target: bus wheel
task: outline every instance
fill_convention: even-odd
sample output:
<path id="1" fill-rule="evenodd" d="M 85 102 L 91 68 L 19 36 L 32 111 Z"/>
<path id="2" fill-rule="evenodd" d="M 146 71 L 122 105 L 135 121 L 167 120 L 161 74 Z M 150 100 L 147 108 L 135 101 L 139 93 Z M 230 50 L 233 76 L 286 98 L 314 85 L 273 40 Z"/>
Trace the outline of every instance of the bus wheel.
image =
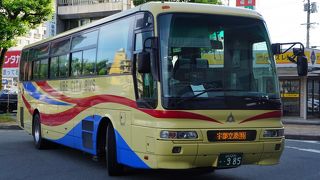
<path id="1" fill-rule="evenodd" d="M 38 114 L 37 113 L 34 117 L 33 124 L 33 131 L 32 135 L 33 133 L 34 144 L 37 149 L 42 149 L 46 148 L 47 144 L 46 140 L 42 138 L 41 129 L 40 118 Z"/>
<path id="2" fill-rule="evenodd" d="M 105 149 L 106 155 L 106 161 L 108 172 L 110 176 L 114 176 L 121 175 L 121 174 L 123 171 L 123 166 L 118 163 L 117 160 L 116 144 L 115 135 L 114 129 L 111 123 L 107 126 L 106 137 Z"/>

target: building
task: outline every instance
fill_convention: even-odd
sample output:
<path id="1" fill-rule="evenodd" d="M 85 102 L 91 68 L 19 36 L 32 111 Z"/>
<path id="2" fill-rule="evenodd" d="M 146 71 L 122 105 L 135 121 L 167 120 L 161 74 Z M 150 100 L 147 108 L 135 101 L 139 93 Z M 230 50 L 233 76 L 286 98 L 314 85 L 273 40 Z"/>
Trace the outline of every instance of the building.
<path id="1" fill-rule="evenodd" d="M 55 36 L 55 35 L 60 33 L 83 25 L 130 8 L 133 6 L 130 0 L 54 0 L 54 13 L 51 20 L 45 23 L 41 24 L 38 28 L 31 30 L 26 36 L 17 38 L 17 46 L 9 49 L 8 53 L 8 57 L 5 62 L 17 61 L 18 63 L 20 56 L 20 52 L 23 47 L 49 37 Z M 12 89 L 16 83 L 18 78 L 18 65 L 15 67 L 4 67 L 2 73 L 3 77 L 2 84 L 5 89 Z M 19 52 L 19 54 L 15 53 Z"/>
<path id="2" fill-rule="evenodd" d="M 56 20 L 55 25 L 57 34 L 83 25 L 102 18 L 119 12 L 125 10 L 129 9 L 133 6 L 130 0 L 55 0 L 56 8 L 55 6 L 56 11 L 55 18 Z"/>
<path id="3" fill-rule="evenodd" d="M 288 60 L 287 56 L 293 54 L 290 52 L 280 55 L 275 58 L 279 78 L 280 82 L 280 89 L 283 107 L 283 116 L 299 116 L 305 119 L 319 118 L 320 116 L 319 102 L 320 96 L 320 50 L 312 49 L 305 49 L 305 54 L 308 60 L 308 76 L 302 77 L 297 76 L 297 72 L 296 65 Z"/>
<path id="4" fill-rule="evenodd" d="M 17 45 L 13 48 L 16 49 L 20 49 L 20 50 L 25 46 L 36 42 L 44 39 L 48 37 L 47 32 L 48 34 L 46 23 L 40 25 L 35 29 L 30 30 L 26 35 L 22 37 L 18 37 L 17 40 Z"/>
<path id="5" fill-rule="evenodd" d="M 4 65 L 2 71 L 2 85 L 3 89 L 14 92 L 17 92 L 17 86 L 19 70 L 19 64 L 21 53 L 22 48 L 27 45 L 37 42 L 46 38 L 49 37 L 48 34 L 47 27 L 46 23 L 40 25 L 35 29 L 30 30 L 25 36 L 19 37 L 17 39 L 17 44 L 16 46 L 9 49 L 5 55 Z"/>

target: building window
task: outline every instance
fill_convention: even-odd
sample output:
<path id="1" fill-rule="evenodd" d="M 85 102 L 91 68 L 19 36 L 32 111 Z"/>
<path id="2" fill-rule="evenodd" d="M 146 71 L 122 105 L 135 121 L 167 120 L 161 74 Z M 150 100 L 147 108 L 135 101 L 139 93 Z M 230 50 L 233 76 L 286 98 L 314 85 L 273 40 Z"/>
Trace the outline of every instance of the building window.
<path id="1" fill-rule="evenodd" d="M 299 116 L 300 114 L 300 81 L 298 80 L 290 80 L 286 79 L 288 80 L 280 80 L 280 90 L 283 107 L 283 114 L 286 116 Z"/>

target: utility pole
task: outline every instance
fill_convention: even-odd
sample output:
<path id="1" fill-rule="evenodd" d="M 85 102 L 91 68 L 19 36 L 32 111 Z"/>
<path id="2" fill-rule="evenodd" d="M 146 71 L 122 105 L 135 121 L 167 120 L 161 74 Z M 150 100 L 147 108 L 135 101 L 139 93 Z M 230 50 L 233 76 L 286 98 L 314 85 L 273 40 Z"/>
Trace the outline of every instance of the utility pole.
<path id="1" fill-rule="evenodd" d="M 306 44 L 306 48 L 309 48 L 309 40 L 310 36 L 309 38 L 310 34 L 309 36 L 310 31 L 309 33 L 310 29 L 310 0 L 308 0 L 307 3 L 307 37 Z"/>
<path id="2" fill-rule="evenodd" d="M 307 32 L 306 47 L 309 48 L 310 46 L 310 28 L 312 24 L 318 24 L 314 22 L 312 23 L 310 23 L 310 14 L 312 13 L 316 13 L 317 11 L 317 6 L 316 2 L 314 2 L 310 3 L 310 0 L 307 0 L 307 3 L 304 4 L 304 11 L 308 12 L 307 13 L 307 22 L 306 24 L 302 24 L 302 25 L 306 25 L 307 27 Z"/>

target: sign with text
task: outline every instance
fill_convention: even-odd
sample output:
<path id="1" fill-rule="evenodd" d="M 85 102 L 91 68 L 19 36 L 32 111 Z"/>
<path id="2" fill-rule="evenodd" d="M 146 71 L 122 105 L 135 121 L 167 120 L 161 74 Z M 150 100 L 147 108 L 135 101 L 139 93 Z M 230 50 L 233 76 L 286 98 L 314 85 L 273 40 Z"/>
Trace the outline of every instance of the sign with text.
<path id="1" fill-rule="evenodd" d="M 5 55 L 4 65 L 3 68 L 18 68 L 21 54 L 21 51 L 8 51 Z"/>
<path id="2" fill-rule="evenodd" d="M 236 4 L 237 7 L 242 6 L 255 6 L 255 0 L 237 0 L 236 3 Z"/>
<path id="3" fill-rule="evenodd" d="M 2 77 L 7 78 L 19 77 L 18 76 L 19 72 L 18 68 L 3 68 L 2 71 Z"/>
<path id="4" fill-rule="evenodd" d="M 285 54 L 275 55 L 275 58 L 276 64 L 294 64 L 288 60 L 288 56 L 293 56 L 293 52 L 291 51 L 287 51 L 289 52 L 283 53 Z M 305 56 L 307 57 L 308 61 L 308 63 L 311 63 L 311 53 L 310 49 L 305 49 Z M 316 60 L 315 64 L 319 64 L 320 54 L 320 53 L 315 52 L 315 62 Z"/>

